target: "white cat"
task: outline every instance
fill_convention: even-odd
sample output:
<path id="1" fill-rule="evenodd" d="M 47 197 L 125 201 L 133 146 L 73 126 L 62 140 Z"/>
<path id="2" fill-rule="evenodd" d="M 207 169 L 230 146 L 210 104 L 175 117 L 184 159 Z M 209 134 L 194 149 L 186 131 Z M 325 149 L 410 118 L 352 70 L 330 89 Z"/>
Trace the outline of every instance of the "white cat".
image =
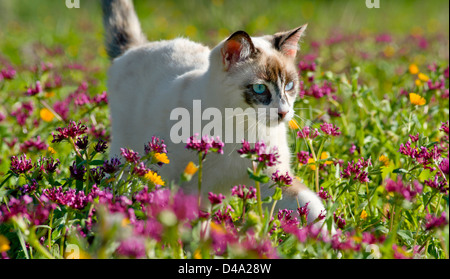
<path id="1" fill-rule="evenodd" d="M 217 108 L 224 117 L 226 108 L 276 108 L 278 113 L 274 115 L 265 114 L 263 120 L 247 128 L 249 133 L 257 133 L 257 140 L 261 140 L 270 147 L 277 146 L 280 163 L 266 171 L 269 176 L 277 169 L 283 174 L 287 172 L 292 175 L 290 166 L 291 154 L 288 146 L 286 124 L 294 115 L 293 105 L 299 90 L 298 74 L 294 62 L 297 52 L 299 40 L 306 29 L 306 24 L 290 31 L 259 37 L 251 37 L 243 31 L 236 32 L 212 49 L 184 38 L 167 41 L 148 42 L 142 32 L 131 0 L 104 0 L 103 5 L 107 52 L 113 61 L 108 74 L 108 95 L 110 106 L 112 129 L 111 157 L 120 154 L 120 148 L 127 147 L 139 152 L 144 153 L 144 146 L 154 135 L 164 139 L 171 162 L 158 170 L 164 179 L 177 181 L 189 161 L 197 161 L 196 153 L 185 149 L 185 143 L 175 143 L 171 141 L 171 127 L 177 122 L 170 119 L 171 112 L 178 108 L 185 108 L 193 115 L 193 100 L 201 100 L 202 108 Z M 241 138 L 233 143 L 225 144 L 223 155 L 215 154 L 208 154 L 204 167 L 202 192 L 229 193 L 232 187 L 239 184 L 253 185 L 246 170 L 251 164 L 250 160 L 241 158 L 237 151 L 241 146 Z M 315 220 L 324 208 L 318 196 L 295 178 L 293 185 L 285 190 L 282 200 L 277 204 L 279 208 L 295 209 L 309 202 L 308 222 Z M 271 121 L 277 123 L 270 126 L 270 137 L 258 132 Z M 194 183 L 183 186 L 187 192 L 195 193 L 197 188 Z M 272 194 L 273 190 L 263 186 L 263 196 Z M 238 121 L 235 125 L 245 125 Z"/>

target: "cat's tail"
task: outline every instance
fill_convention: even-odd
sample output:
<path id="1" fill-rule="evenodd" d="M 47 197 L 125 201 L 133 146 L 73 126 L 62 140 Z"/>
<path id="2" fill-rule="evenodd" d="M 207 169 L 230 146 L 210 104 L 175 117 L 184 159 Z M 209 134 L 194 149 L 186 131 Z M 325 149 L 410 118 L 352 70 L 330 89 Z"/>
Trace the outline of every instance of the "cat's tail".
<path id="1" fill-rule="evenodd" d="M 141 27 L 133 5 L 132 0 L 102 0 L 103 20 L 105 31 L 105 46 L 109 57 L 113 59 L 119 56 L 131 47 L 140 45 L 148 41 L 147 40 L 141 29 Z"/>

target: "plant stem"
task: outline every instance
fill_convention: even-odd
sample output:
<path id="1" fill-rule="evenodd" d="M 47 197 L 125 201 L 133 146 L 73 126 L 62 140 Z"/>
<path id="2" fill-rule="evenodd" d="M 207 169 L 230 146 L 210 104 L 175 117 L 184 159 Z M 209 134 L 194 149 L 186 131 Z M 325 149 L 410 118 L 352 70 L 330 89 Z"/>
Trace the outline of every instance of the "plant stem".
<path id="1" fill-rule="evenodd" d="M 269 217 L 269 223 L 272 218 L 273 214 L 273 212 L 274 212 L 277 201 L 278 200 L 274 200 L 274 202 L 273 202 Z"/>
<path id="2" fill-rule="evenodd" d="M 312 140 L 307 140 L 308 146 L 310 147 L 313 157 L 315 164 L 315 184 L 316 192 L 319 192 L 319 166 L 317 162 L 318 158 L 317 158 L 316 154 L 312 145 Z"/>
<path id="3" fill-rule="evenodd" d="M 203 160 L 203 154 L 201 151 L 198 156 L 199 156 L 199 160 L 198 177 L 198 204 L 199 208 L 201 204 L 201 192 L 202 180 L 202 176 Z"/>
<path id="4" fill-rule="evenodd" d="M 48 248 L 50 252 L 52 248 L 51 238 L 52 236 L 52 229 L 48 229 Z M 53 218 L 54 212 L 53 208 L 50 213 L 49 223 L 49 227 L 52 228 Z"/>
<path id="5" fill-rule="evenodd" d="M 260 183 L 259 181 L 255 181 L 255 186 L 257 194 L 257 204 L 260 217 L 262 218 L 262 207 L 261 194 Z M 258 163 L 253 163 L 253 165 L 255 176 L 257 176 L 258 177 L 260 173 L 260 169 L 259 165 L 256 164 Z"/>

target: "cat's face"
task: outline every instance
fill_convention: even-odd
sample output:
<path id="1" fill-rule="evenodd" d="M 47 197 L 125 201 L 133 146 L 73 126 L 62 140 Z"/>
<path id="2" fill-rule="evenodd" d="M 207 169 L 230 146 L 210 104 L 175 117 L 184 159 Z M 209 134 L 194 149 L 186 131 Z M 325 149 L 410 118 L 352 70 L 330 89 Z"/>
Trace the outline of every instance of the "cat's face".
<path id="1" fill-rule="evenodd" d="M 299 91 L 299 80 L 297 71 L 294 62 L 297 51 L 297 44 L 306 26 L 303 26 L 294 30 L 269 36 L 252 38 L 243 31 L 239 31 L 233 34 L 229 39 L 225 41 L 221 52 L 223 60 L 224 70 L 228 79 L 238 85 L 239 89 L 239 96 L 233 96 L 233 98 L 239 97 L 242 104 L 240 106 L 244 108 L 249 107 L 253 108 L 259 113 L 258 117 L 266 120 L 265 123 L 267 125 L 291 120 L 294 115 L 294 110 L 293 106 Z"/>

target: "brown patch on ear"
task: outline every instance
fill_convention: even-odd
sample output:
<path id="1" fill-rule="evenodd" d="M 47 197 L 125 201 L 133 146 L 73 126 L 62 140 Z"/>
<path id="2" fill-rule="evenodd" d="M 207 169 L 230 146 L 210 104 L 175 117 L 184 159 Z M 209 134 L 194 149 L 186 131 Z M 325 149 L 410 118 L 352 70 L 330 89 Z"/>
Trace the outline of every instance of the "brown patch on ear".
<path id="1" fill-rule="evenodd" d="M 297 53 L 298 47 L 298 43 L 300 39 L 307 27 L 307 23 L 297 28 L 286 32 L 275 33 L 273 40 L 274 49 L 275 48 L 286 56 L 290 58 L 295 58 Z"/>
<path id="2" fill-rule="evenodd" d="M 221 49 L 222 59 L 226 71 L 234 64 L 238 62 L 243 61 L 253 56 L 256 52 L 254 45 L 250 37 L 246 32 L 242 31 L 237 31 L 230 36 L 225 42 L 223 48 Z"/>

